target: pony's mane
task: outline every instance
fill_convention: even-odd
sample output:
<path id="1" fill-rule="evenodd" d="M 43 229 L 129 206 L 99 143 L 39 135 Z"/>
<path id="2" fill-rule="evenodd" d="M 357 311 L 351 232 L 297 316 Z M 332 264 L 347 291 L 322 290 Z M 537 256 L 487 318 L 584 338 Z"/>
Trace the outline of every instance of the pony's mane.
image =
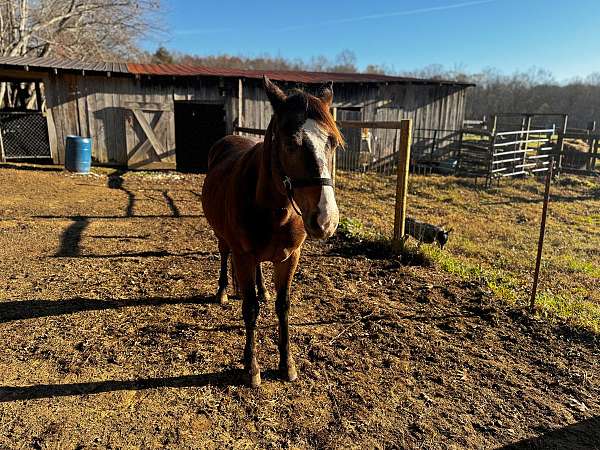
<path id="1" fill-rule="evenodd" d="M 330 133 L 334 140 L 335 146 L 345 147 L 345 140 L 338 127 L 327 105 L 316 97 L 303 91 L 294 88 L 291 95 L 297 95 L 302 96 L 306 103 L 308 117 L 319 122 L 324 129 Z"/>

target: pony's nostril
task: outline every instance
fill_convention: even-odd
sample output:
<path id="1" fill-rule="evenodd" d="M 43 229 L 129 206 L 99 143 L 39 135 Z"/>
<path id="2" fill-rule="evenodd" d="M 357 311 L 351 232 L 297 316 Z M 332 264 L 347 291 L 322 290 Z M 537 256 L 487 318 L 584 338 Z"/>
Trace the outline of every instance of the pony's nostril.
<path id="1" fill-rule="evenodd" d="M 319 222 L 319 216 L 318 212 L 313 212 L 308 214 L 305 220 L 305 224 L 311 235 L 320 235 L 323 230 L 321 225 Z"/>
<path id="2" fill-rule="evenodd" d="M 315 213 L 311 213 L 309 217 L 309 222 L 308 224 L 310 229 L 317 229 L 319 228 L 318 219 L 318 213 L 314 212 Z"/>

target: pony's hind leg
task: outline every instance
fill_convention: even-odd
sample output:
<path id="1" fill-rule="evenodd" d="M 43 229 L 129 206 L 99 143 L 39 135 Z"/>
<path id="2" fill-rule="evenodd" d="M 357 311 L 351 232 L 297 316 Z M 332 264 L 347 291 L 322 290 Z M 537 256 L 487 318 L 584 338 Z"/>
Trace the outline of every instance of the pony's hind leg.
<path id="1" fill-rule="evenodd" d="M 280 356 L 279 369 L 281 376 L 289 381 L 293 381 L 297 379 L 297 373 L 294 361 L 290 351 L 289 326 L 290 291 L 292 279 L 298 263 L 300 255 L 300 249 L 298 249 L 285 261 L 274 265 L 274 276 L 276 292 L 276 310 L 279 322 L 279 342 L 278 344 Z"/>
<path id="2" fill-rule="evenodd" d="M 242 295 L 242 310 L 246 331 L 246 340 L 244 354 L 244 367 L 248 384 L 253 387 L 259 386 L 261 382 L 260 369 L 257 361 L 256 352 L 256 326 L 260 307 L 256 292 L 256 263 L 253 258 L 236 255 L 234 252 L 234 262 L 238 281 Z"/>
<path id="3" fill-rule="evenodd" d="M 218 245 L 221 258 L 219 281 L 218 282 L 218 290 L 215 297 L 216 302 L 222 304 L 227 302 L 228 298 L 227 294 L 228 280 L 228 261 L 230 250 L 225 241 L 218 237 Z M 234 274 L 231 275 L 235 276 Z"/>
<path id="4" fill-rule="evenodd" d="M 260 263 L 258 263 L 256 269 L 256 283 L 257 293 L 259 301 L 263 302 L 267 302 L 271 298 L 265 285 L 262 268 Z"/>

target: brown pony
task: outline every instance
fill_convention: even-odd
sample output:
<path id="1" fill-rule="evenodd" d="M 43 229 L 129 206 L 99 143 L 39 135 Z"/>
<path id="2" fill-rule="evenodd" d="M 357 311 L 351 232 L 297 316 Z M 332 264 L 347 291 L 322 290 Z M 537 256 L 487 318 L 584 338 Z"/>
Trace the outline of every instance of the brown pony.
<path id="1" fill-rule="evenodd" d="M 221 263 L 217 302 L 227 301 L 226 289 L 228 285 L 227 263 L 230 252 L 233 257 L 233 266 L 242 297 L 242 309 L 246 330 L 244 366 L 250 386 L 258 386 L 261 380 L 256 355 L 255 335 L 260 301 L 266 301 L 269 297 L 264 283 L 260 262 L 271 261 L 274 265 L 274 281 L 276 292 L 276 310 L 279 322 L 280 373 L 286 379 L 292 381 L 298 377 L 289 346 L 289 327 L 290 287 L 299 259 L 302 245 L 307 236 L 318 239 L 330 237 L 336 230 L 339 218 L 331 177 L 333 156 L 336 147 L 343 144 L 343 139 L 329 110 L 333 99 L 332 83 L 321 88 L 317 97 L 295 89 L 288 96 L 265 76 L 264 87 L 274 112 L 262 143 L 238 136 L 228 136 L 215 143 L 209 153 L 209 169 L 203 185 L 202 202 L 205 215 L 218 240 Z"/>

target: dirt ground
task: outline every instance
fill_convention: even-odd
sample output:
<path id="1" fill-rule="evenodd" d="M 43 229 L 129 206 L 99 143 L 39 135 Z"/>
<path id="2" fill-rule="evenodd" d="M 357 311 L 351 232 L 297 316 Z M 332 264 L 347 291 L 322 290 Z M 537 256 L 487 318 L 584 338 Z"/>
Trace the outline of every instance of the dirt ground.
<path id="1" fill-rule="evenodd" d="M 240 302 L 234 299 L 224 306 L 211 303 L 219 267 L 216 243 L 202 215 L 200 198 L 202 175 L 103 172 L 90 176 L 75 176 L 54 169 L 32 170 L 23 166 L 0 169 L 0 262 L 3 274 L 0 300 L 0 448 L 497 448 L 600 448 L 600 342 L 597 335 L 560 324 L 533 319 L 495 299 L 487 288 L 429 267 L 407 266 L 364 246 L 338 238 L 322 243 L 310 243 L 305 249 L 295 285 L 291 316 L 293 347 L 300 377 L 295 384 L 277 380 L 276 321 L 273 304 L 262 305 L 259 350 L 264 385 L 254 390 L 241 385 L 243 337 Z M 361 202 L 360 196 L 341 196 L 346 202 Z"/>

